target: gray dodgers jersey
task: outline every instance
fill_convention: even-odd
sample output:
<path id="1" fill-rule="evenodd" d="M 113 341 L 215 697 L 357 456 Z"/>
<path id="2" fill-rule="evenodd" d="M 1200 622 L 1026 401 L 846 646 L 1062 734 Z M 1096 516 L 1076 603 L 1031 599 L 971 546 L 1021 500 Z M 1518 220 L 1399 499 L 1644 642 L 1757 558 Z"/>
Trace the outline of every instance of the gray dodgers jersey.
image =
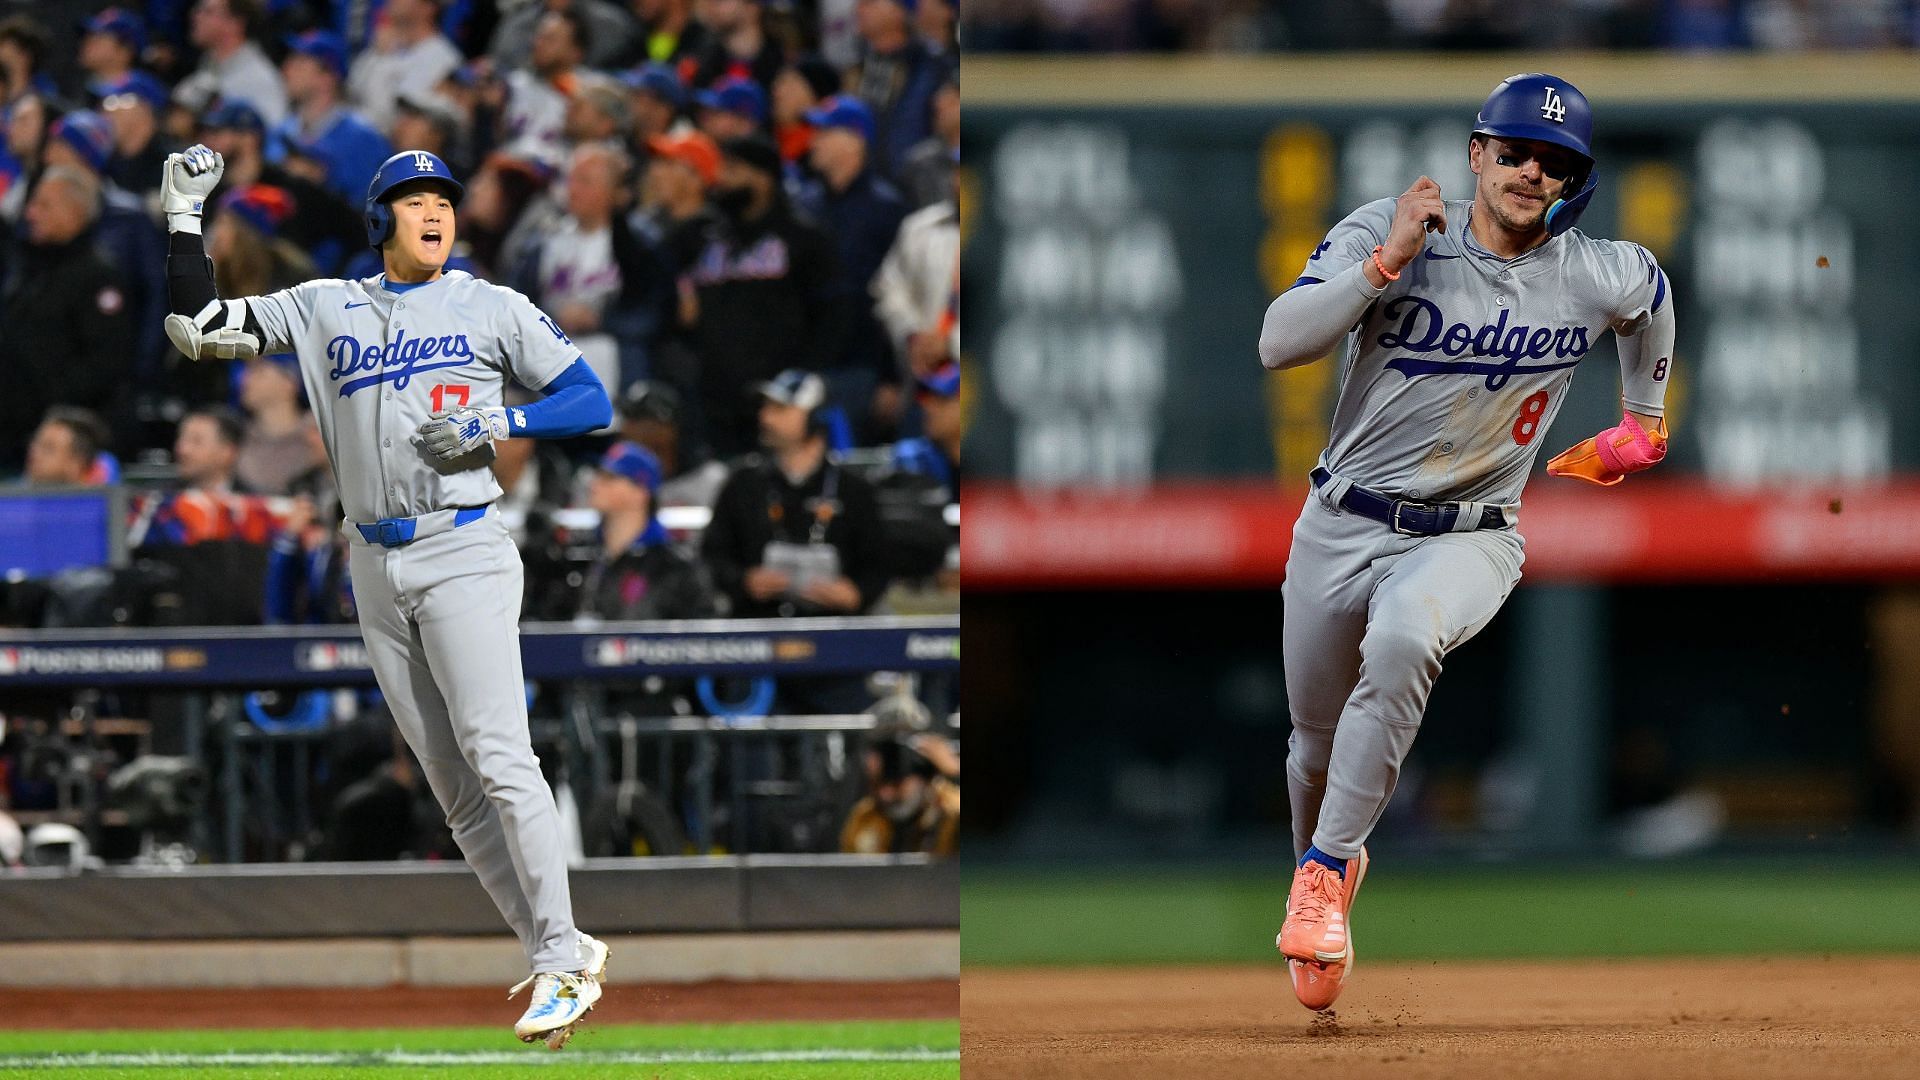
<path id="1" fill-rule="evenodd" d="M 520 292 L 476 279 L 463 271 L 447 271 L 437 280 L 396 294 L 383 286 L 384 275 L 358 280 L 320 279 L 247 300 L 264 334 L 262 353 L 294 351 L 334 472 L 345 517 L 363 523 L 491 502 L 501 494 L 485 449 L 445 463 L 412 442 L 415 432 L 437 410 L 501 405 L 507 375 L 538 391 L 573 364 L 580 352 L 555 323 Z M 521 425 L 509 409 L 510 430 Z"/>
<path id="2" fill-rule="evenodd" d="M 1591 238 L 1573 229 L 1511 260 L 1502 260 L 1471 239 L 1468 226 L 1471 202 L 1448 202 L 1446 233 L 1429 232 L 1424 250 L 1371 304 L 1347 338 L 1324 468 L 1357 484 L 1398 497 L 1517 504 L 1548 427 L 1563 403 L 1574 369 L 1609 328 L 1638 334 L 1669 301 L 1667 281 L 1650 253 L 1637 244 Z M 1332 229 L 1305 267 L 1303 279 L 1324 280 L 1365 259 L 1387 238 L 1397 202 L 1389 197 L 1362 206 Z M 1667 357 L 1646 360 L 1644 372 L 1623 370 L 1626 406 L 1640 413 L 1662 414 Z"/>

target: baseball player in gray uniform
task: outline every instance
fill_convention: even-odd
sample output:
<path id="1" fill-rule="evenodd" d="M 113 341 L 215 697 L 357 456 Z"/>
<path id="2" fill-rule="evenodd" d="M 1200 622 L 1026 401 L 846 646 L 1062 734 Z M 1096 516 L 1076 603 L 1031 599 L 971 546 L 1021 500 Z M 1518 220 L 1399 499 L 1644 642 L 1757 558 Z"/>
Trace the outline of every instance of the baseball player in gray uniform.
<path id="1" fill-rule="evenodd" d="M 1346 338 L 1330 435 L 1295 530 L 1283 588 L 1283 653 L 1292 726 L 1287 771 L 1298 865 L 1276 947 L 1287 957 L 1296 995 L 1310 1009 L 1330 1007 L 1353 967 L 1351 908 L 1368 867 L 1365 846 L 1393 791 L 1444 657 L 1490 622 L 1520 577 L 1524 542 L 1515 529 L 1522 488 L 1577 366 L 1609 328 L 1617 335 L 1623 402 L 1622 422 L 1552 460 L 1550 472 L 1609 485 L 1665 456 L 1664 402 L 1675 332 L 1669 283 L 1651 255 L 1639 245 L 1591 238 L 1571 228 L 1596 187 L 1589 103 L 1572 84 L 1548 74 L 1526 74 L 1502 82 L 1483 106 L 1466 150 L 1477 182 L 1471 201 L 1445 201 L 1437 184 L 1423 176 L 1402 196 L 1364 205 L 1332 229 L 1294 286 L 1271 302 L 1258 345 L 1263 366 L 1277 370 L 1310 362 Z"/>
<path id="2" fill-rule="evenodd" d="M 366 200 L 368 240 L 383 256 L 384 274 L 360 280 L 314 280 L 268 295 L 221 300 L 200 237 L 200 210 L 222 175 L 223 159 L 202 145 L 169 156 L 164 167 L 163 204 L 170 228 L 168 337 L 189 358 L 249 359 L 259 353 L 294 352 L 337 481 L 351 553 L 350 574 L 369 657 L 397 724 L 417 757 L 463 853 L 524 948 L 531 974 L 508 994 L 532 986 L 532 1003 L 514 1027 L 520 1039 L 560 1048 L 601 995 L 608 949 L 574 927 L 559 813 L 530 744 L 518 633 L 523 571 L 517 551 L 492 504 L 503 493 L 488 467 L 497 439 L 574 436 L 604 426 L 612 417 L 609 396 L 563 331 L 520 293 L 443 268 L 455 238 L 455 208 L 464 190 L 439 157 L 421 151 L 393 155 L 374 176 Z M 504 407 L 503 390 L 509 376 L 546 396 L 525 406 Z"/>

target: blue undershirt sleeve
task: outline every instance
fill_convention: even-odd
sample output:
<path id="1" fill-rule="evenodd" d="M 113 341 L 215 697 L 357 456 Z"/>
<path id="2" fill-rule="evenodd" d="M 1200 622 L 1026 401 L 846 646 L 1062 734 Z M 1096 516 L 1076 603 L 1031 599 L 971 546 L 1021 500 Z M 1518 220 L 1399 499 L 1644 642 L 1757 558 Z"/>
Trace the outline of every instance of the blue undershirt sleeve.
<path id="1" fill-rule="evenodd" d="M 583 434 L 607 426 L 612 420 L 612 403 L 606 390 L 583 357 L 577 359 L 542 389 L 543 399 L 525 405 L 509 406 L 507 411 L 511 437 L 560 438 Z"/>

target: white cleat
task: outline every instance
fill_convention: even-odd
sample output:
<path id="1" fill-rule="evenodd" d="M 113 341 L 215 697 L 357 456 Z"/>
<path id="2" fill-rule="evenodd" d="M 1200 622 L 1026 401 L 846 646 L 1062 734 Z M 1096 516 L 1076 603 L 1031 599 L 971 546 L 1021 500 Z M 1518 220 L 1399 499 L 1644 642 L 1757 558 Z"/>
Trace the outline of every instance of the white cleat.
<path id="1" fill-rule="evenodd" d="M 599 981 L 584 972 L 538 972 L 510 989 L 509 998 L 528 986 L 532 986 L 532 999 L 528 1008 L 514 1026 L 515 1035 L 523 1042 L 546 1041 L 551 1050 L 563 1048 L 576 1026 L 602 997 Z"/>
<path id="2" fill-rule="evenodd" d="M 564 1047 L 602 995 L 601 985 L 605 979 L 610 950 L 603 942 L 580 931 L 579 936 L 580 953 L 586 962 L 582 970 L 572 973 L 547 973 L 553 984 L 551 1001 L 558 1002 L 543 1010 L 543 987 L 538 974 L 516 986 L 510 992 L 510 998 L 530 984 L 534 986 L 533 1002 L 515 1027 L 516 1035 L 524 1042 L 545 1041 L 550 1049 L 557 1051 Z"/>

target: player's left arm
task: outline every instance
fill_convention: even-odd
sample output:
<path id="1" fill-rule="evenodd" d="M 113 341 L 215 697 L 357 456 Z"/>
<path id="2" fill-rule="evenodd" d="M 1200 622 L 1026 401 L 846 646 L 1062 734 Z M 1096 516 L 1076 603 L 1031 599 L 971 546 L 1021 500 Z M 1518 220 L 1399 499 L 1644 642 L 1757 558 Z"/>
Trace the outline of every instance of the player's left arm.
<path id="1" fill-rule="evenodd" d="M 508 374 L 545 395 L 540 400 L 519 406 L 468 406 L 428 420 L 417 429 L 418 441 L 442 461 L 461 457 L 492 441 L 510 438 L 566 438 L 606 427 L 612 420 L 612 406 L 607 390 L 563 331 L 519 292 L 501 289 L 506 302 L 496 334 Z"/>
<path id="2" fill-rule="evenodd" d="M 1649 252 L 1637 245 L 1621 245 L 1635 255 L 1621 310 L 1612 321 L 1620 356 L 1623 416 L 1622 422 L 1565 451 L 1549 462 L 1549 473 L 1609 486 L 1662 461 L 1667 451 L 1669 433 L 1664 414 L 1664 398 L 1672 371 L 1676 328 L 1670 283 Z"/>

